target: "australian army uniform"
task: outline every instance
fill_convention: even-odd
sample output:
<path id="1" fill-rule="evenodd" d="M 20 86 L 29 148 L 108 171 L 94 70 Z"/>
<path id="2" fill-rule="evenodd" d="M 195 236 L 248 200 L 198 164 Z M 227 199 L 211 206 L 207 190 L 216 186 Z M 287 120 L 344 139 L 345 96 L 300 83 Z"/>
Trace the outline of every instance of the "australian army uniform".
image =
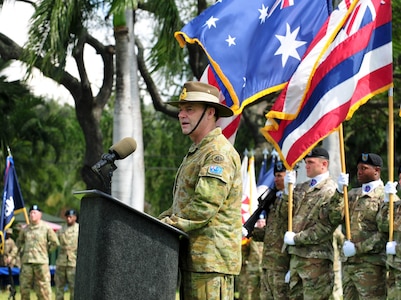
<path id="1" fill-rule="evenodd" d="M 42 221 L 40 221 L 37 225 L 29 224 L 21 230 L 21 232 L 17 241 L 17 245 L 22 252 L 20 280 L 21 300 L 30 299 L 30 291 L 34 273 L 37 280 L 33 283 L 38 298 L 42 300 L 50 300 L 52 295 L 51 288 L 51 276 L 49 266 L 49 253 L 55 250 L 59 244 L 56 234 L 51 227 Z"/>
<path id="2" fill-rule="evenodd" d="M 329 176 L 314 186 L 310 186 L 311 182 L 310 180 L 296 186 L 294 190 L 294 208 L 293 231 L 297 234 L 295 238 L 295 246 L 288 246 L 288 253 L 291 255 L 290 264 L 291 275 L 290 280 L 290 299 L 329 299 L 332 293 L 334 282 L 333 259 L 334 254 L 333 245 L 333 234 L 335 230 L 342 221 L 342 212 L 343 208 L 341 202 L 333 200 L 337 185 Z M 283 197 L 287 200 L 287 196 Z"/>
<path id="3" fill-rule="evenodd" d="M 56 296 L 56 300 L 64 300 L 64 292 L 63 290 L 67 283 L 70 293 L 70 300 L 74 299 L 74 288 L 76 265 L 78 243 L 79 227 L 78 222 L 70 226 L 64 225 L 57 233 L 60 243 L 60 250 L 57 258 L 56 265 L 55 281 L 57 289 Z"/>
<path id="4" fill-rule="evenodd" d="M 197 280 L 204 282 L 207 277 L 216 278 L 216 274 L 221 274 L 220 280 L 221 288 L 225 290 L 225 285 L 231 290 L 223 292 L 233 296 L 233 285 L 234 276 L 239 274 L 241 267 L 241 199 L 242 195 L 241 164 L 240 157 L 229 141 L 223 136 L 220 127 L 209 132 L 199 144 L 191 146 L 177 173 L 173 193 L 173 204 L 170 209 L 162 213 L 159 217 L 162 221 L 186 232 L 189 236 L 189 249 L 181 257 L 180 268 L 183 276 L 182 283 L 192 282 L 192 286 L 196 286 Z M 189 291 L 182 291 L 181 296 L 185 294 L 191 299 L 206 299 L 205 295 L 199 295 L 197 289 Z M 207 289 L 203 288 L 198 289 L 203 291 Z M 209 286 L 212 291 L 213 286 Z"/>

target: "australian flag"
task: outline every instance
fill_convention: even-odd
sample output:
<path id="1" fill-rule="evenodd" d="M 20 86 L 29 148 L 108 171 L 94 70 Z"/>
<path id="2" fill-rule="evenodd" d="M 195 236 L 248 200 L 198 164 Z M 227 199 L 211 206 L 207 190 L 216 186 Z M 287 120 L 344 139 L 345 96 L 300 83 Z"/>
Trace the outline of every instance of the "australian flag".
<path id="1" fill-rule="evenodd" d="M 22 195 L 14 165 L 13 157 L 9 155 L 6 161 L 6 167 L 4 177 L 4 186 L 2 206 L 1 212 L 0 231 L 1 240 L 0 251 L 2 253 L 4 253 L 5 230 L 11 226 L 14 220 L 14 213 L 22 211 L 25 207 Z"/>
<path id="2" fill-rule="evenodd" d="M 203 48 L 208 58 L 229 107 L 237 114 L 248 104 L 268 94 L 282 89 L 296 69 L 310 43 L 328 17 L 331 10 L 330 1 L 324 0 L 252 0 L 219 0 L 186 25 L 179 31 L 175 33 L 175 37 L 182 47 L 187 43 L 197 43 Z"/>

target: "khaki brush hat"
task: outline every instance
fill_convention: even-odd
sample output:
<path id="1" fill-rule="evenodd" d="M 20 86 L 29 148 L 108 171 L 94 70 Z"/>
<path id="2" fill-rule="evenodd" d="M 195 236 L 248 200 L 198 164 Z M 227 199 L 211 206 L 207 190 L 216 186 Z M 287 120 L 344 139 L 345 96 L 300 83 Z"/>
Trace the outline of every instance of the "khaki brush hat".
<path id="1" fill-rule="evenodd" d="M 228 107 L 220 103 L 219 98 L 219 90 L 215 87 L 211 85 L 205 83 L 193 81 L 190 81 L 185 83 L 182 91 L 179 98 L 179 101 L 170 101 L 166 103 L 176 107 L 185 102 L 204 103 L 215 108 L 218 112 L 218 116 L 223 117 L 229 117 L 233 115 L 233 111 Z"/>

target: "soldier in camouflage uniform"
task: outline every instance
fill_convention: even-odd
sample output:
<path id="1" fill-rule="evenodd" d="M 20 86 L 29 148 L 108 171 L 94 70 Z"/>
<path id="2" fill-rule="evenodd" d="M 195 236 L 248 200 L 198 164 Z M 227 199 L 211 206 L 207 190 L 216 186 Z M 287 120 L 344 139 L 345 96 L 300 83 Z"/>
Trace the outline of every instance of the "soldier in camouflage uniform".
<path id="1" fill-rule="evenodd" d="M 234 276 L 239 274 L 241 266 L 241 242 L 242 236 L 241 205 L 242 190 L 241 163 L 239 155 L 232 145 L 222 134 L 221 128 L 216 128 L 216 120 L 220 117 L 229 117 L 234 113 L 226 106 L 219 103 L 219 91 L 214 86 L 198 82 L 186 82 L 178 101 L 168 103 L 179 107 L 179 119 L 183 133 L 189 136 L 193 142 L 177 173 L 173 191 L 173 203 L 171 208 L 161 214 L 158 218 L 163 222 L 179 228 L 188 234 L 189 238 L 188 250 L 181 255 L 180 269 L 182 277 L 181 281 L 180 294 L 181 299 L 215 299 L 232 300 L 234 296 Z"/>
<path id="2" fill-rule="evenodd" d="M 29 211 L 30 224 L 22 229 L 17 240 L 17 245 L 22 255 L 21 261 L 22 265 L 19 279 L 20 283 L 21 300 L 25 300 L 30 299 L 30 290 L 33 284 L 38 299 L 43 300 L 49 300 L 52 298 L 51 283 L 51 276 L 49 266 L 49 253 L 55 250 L 59 244 L 58 238 L 52 228 L 41 220 L 42 213 L 37 205 L 33 205 Z"/>
<path id="3" fill-rule="evenodd" d="M 381 170 L 383 163 L 379 155 L 372 153 L 363 154 L 357 159 L 357 180 L 363 187 L 354 188 L 348 191 L 350 223 L 351 240 L 346 240 L 342 246 L 343 290 L 344 299 L 386 299 L 386 284 L 385 247 L 387 235 L 379 230 L 380 207 L 382 206 L 385 194 L 384 184 L 380 178 Z M 342 186 L 348 185 L 348 174 L 341 173 L 339 179 L 339 189 L 342 190 Z M 342 229 L 345 230 L 344 224 Z"/>
<path id="4" fill-rule="evenodd" d="M 387 300 L 396 300 L 401 299 L 401 202 L 399 198 L 396 194 L 397 190 L 397 182 L 387 182 L 385 189 L 385 201 L 380 210 L 381 214 L 378 220 L 378 224 L 379 230 L 383 232 L 388 236 L 389 228 L 389 206 L 388 202 L 389 198 L 388 194 L 394 194 L 394 209 L 393 232 L 393 240 L 386 243 L 386 250 L 387 258 L 386 263 L 388 272 L 387 277 Z M 401 182 L 401 166 L 398 170 L 399 178 L 398 183 Z"/>
<path id="5" fill-rule="evenodd" d="M 264 246 L 262 262 L 262 267 L 261 290 L 260 299 L 264 300 L 283 299 L 281 300 L 289 299 L 289 284 L 285 282 L 285 276 L 289 269 L 290 257 L 286 251 L 282 252 L 283 242 L 283 236 L 287 230 L 288 218 L 288 205 L 282 199 L 284 187 L 284 179 L 286 172 L 284 165 L 281 161 L 277 161 L 274 167 L 274 181 L 277 191 L 275 200 L 270 207 L 267 217 L 266 226 L 262 231 L 255 228 L 253 235 L 255 240 L 264 240 Z"/>
<path id="6" fill-rule="evenodd" d="M 10 266 L 11 268 L 16 267 L 20 268 L 20 262 L 18 258 L 18 247 L 17 247 L 15 242 L 12 238 L 11 236 L 13 232 L 13 228 L 8 228 L 6 231 L 6 236 L 4 250 L 3 262 L 2 266 Z"/>
<path id="7" fill-rule="evenodd" d="M 56 263 L 55 281 L 56 289 L 56 300 L 64 300 L 64 289 L 67 284 L 70 292 L 70 300 L 74 300 L 74 286 L 75 280 L 76 262 L 78 245 L 79 225 L 76 223 L 77 217 L 76 211 L 72 209 L 66 211 L 65 215 L 67 222 L 57 233 L 60 244 L 59 252 Z"/>
<path id="8" fill-rule="evenodd" d="M 261 280 L 262 271 L 261 266 L 263 254 L 263 241 L 252 238 L 248 238 L 243 240 L 242 252 L 242 266 L 241 271 L 239 277 L 239 295 L 241 300 L 260 300 Z M 259 220 L 255 224 L 256 228 L 265 228 L 266 222 L 263 214 L 259 216 Z"/>
<path id="9" fill-rule="evenodd" d="M 328 299 L 332 294 L 334 282 L 333 259 L 333 233 L 342 220 L 343 207 L 342 202 L 333 199 L 337 187 L 335 182 L 330 178 L 328 169 L 329 165 L 329 153 L 323 148 L 314 148 L 305 158 L 306 174 L 311 180 L 297 185 L 293 192 L 293 231 L 287 231 L 284 236 L 284 242 L 288 247 L 288 251 L 290 255 L 290 299 L 303 299 L 307 300 Z M 295 183 L 295 171 L 288 171 L 285 177 L 285 183 Z M 287 188 L 283 199 L 288 200 Z"/>

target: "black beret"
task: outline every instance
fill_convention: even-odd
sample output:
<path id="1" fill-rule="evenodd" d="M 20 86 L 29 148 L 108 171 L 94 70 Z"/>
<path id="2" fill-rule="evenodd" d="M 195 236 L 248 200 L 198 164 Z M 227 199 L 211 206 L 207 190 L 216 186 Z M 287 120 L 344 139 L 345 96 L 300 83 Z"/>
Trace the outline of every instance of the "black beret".
<path id="1" fill-rule="evenodd" d="M 36 205 L 32 205 L 29 210 L 30 213 L 32 210 L 42 211 L 41 210 L 38 205 L 34 204 Z"/>
<path id="2" fill-rule="evenodd" d="M 66 218 L 68 216 L 74 216 L 72 215 L 76 216 L 76 211 L 74 209 L 70 209 L 66 211 L 65 214 Z"/>
<path id="3" fill-rule="evenodd" d="M 306 155 L 305 158 L 311 158 L 315 157 L 324 158 L 328 160 L 329 160 L 329 154 L 327 150 L 323 148 L 319 147 L 318 147 L 316 148 L 315 148 Z"/>
<path id="4" fill-rule="evenodd" d="M 274 166 L 274 173 L 278 172 L 282 172 L 286 171 L 284 164 L 283 165 L 282 161 L 277 161 Z"/>
<path id="5" fill-rule="evenodd" d="M 374 166 L 382 167 L 383 166 L 383 162 L 381 157 L 379 155 L 372 153 L 362 153 L 358 159 L 357 162 L 357 164 L 362 163 Z"/>

